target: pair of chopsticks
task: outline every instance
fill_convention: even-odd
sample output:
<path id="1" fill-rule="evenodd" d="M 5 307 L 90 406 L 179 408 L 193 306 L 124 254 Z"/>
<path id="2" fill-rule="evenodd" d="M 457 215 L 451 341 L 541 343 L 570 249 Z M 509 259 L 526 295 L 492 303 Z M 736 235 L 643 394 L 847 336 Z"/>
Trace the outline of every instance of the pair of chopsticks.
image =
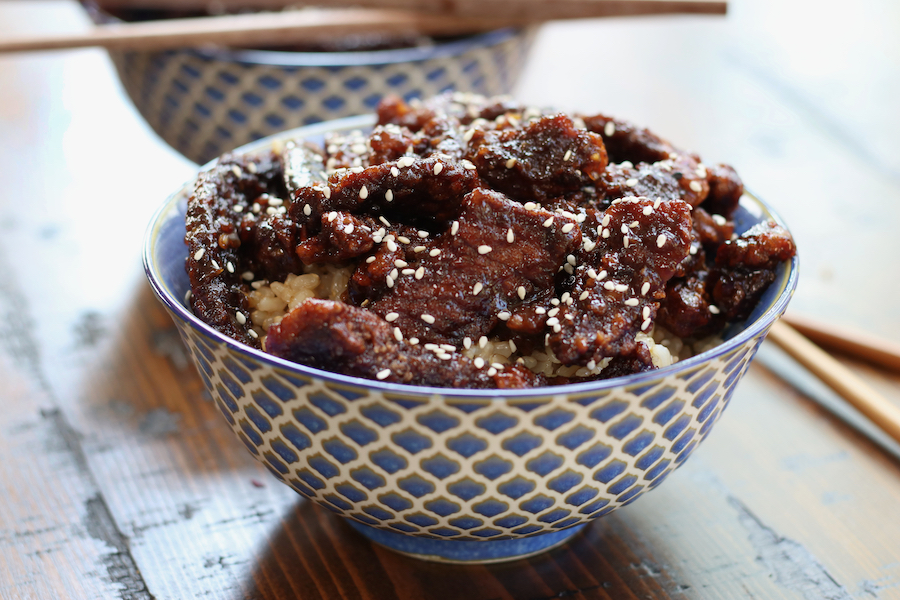
<path id="1" fill-rule="evenodd" d="M 413 32 L 424 35 L 447 36 L 478 32 L 510 26 L 523 26 L 551 20 L 658 14 L 725 14 L 727 2 L 719 0 L 456 0 L 331 0 L 326 8 L 305 8 L 280 12 L 262 12 L 99 25 L 84 33 L 34 36 L 0 40 L 0 53 L 76 48 L 98 46 L 110 49 L 160 49 L 211 45 L 236 46 L 260 45 L 272 47 L 300 42 L 314 43 L 340 36 L 377 32 L 390 35 Z M 209 0 L 101 0 L 101 8 L 147 8 L 181 10 L 203 10 L 210 5 Z M 271 10 L 297 6 L 299 2 L 288 0 L 218 0 L 215 4 L 218 8 Z"/>
<path id="2" fill-rule="evenodd" d="M 767 337 L 836 392 L 886 434 L 900 444 L 900 407 L 886 399 L 850 370 L 816 345 L 812 340 L 822 345 L 853 357 L 860 358 L 895 372 L 900 372 L 900 344 L 885 340 L 857 331 L 825 324 L 797 315 L 788 314 L 771 327 Z"/>

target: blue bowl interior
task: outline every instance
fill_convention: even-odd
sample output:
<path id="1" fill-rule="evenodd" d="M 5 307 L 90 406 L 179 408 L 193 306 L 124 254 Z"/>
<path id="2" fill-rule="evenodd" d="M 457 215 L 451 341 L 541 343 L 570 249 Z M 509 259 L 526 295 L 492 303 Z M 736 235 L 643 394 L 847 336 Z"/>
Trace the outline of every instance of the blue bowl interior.
<path id="1" fill-rule="evenodd" d="M 192 180 L 170 197 L 152 219 L 146 237 L 144 251 L 145 270 L 155 292 L 174 315 L 210 337 L 261 360 L 274 363 L 284 368 L 295 369 L 304 374 L 340 383 L 412 393 L 440 394 L 444 396 L 483 395 L 483 390 L 457 390 L 393 384 L 345 376 L 289 362 L 248 347 L 216 331 L 195 317 L 184 301 L 191 286 L 184 266 L 188 247 L 184 244 L 186 204 L 192 190 Z M 778 267 L 776 280 L 767 290 L 751 316 L 744 322 L 731 324 L 722 334 L 724 342 L 712 349 L 662 369 L 621 378 L 553 387 L 554 392 L 581 391 L 588 389 L 600 390 L 657 378 L 671 372 L 685 370 L 731 350 L 769 327 L 784 311 L 797 284 L 798 260 L 797 256 Z M 234 152 L 249 153 L 270 147 L 274 140 L 305 139 L 321 144 L 325 132 L 339 130 L 347 131 L 372 126 L 373 116 L 362 116 L 322 123 L 293 130 L 249 144 Z M 760 200 L 750 193 L 746 193 L 733 217 L 738 235 L 763 220 L 773 220 L 785 227 L 783 220 Z M 546 389 L 504 390 L 504 397 L 528 396 L 546 393 Z M 202 168 L 207 170 L 213 161 Z"/>

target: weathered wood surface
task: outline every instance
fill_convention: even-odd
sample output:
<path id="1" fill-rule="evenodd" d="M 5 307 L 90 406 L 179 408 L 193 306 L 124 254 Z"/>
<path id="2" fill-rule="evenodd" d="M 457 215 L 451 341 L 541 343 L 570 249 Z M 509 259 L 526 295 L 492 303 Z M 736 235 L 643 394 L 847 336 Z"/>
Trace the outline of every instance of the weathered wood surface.
<path id="1" fill-rule="evenodd" d="M 237 442 L 207 399 L 166 315 L 146 285 L 140 264 L 140 244 L 146 222 L 166 194 L 190 176 L 194 167 L 164 146 L 143 124 L 119 88 L 106 56 L 100 51 L 0 58 L 0 399 L 0 598 L 247 599 L 439 598 L 502 599 L 689 598 L 900 599 L 900 455 L 878 446 L 819 406 L 836 399 L 775 349 L 762 349 L 771 370 L 754 365 L 715 431 L 684 467 L 639 502 L 600 520 L 566 546 L 535 558 L 497 566 L 457 567 L 417 562 L 370 544 L 345 525 L 271 478 Z M 792 308 L 894 338 L 900 337 L 900 264 L 900 154 L 894 141 L 900 134 L 895 98 L 900 94 L 900 41 L 890 28 L 900 17 L 896 3 L 881 0 L 843 11 L 808 13 L 803 2 L 732 2 L 728 19 L 698 17 L 595 21 L 549 26 L 542 33 L 518 92 L 525 101 L 629 116 L 713 160 L 734 163 L 752 189 L 775 204 L 793 229 L 801 250 L 802 278 Z M 0 2 L 0 33 L 79 30 L 88 24 L 71 2 Z M 841 359 L 889 398 L 900 403 L 900 378 L 851 360 Z M 801 392 L 773 374 L 774 370 L 799 377 Z"/>

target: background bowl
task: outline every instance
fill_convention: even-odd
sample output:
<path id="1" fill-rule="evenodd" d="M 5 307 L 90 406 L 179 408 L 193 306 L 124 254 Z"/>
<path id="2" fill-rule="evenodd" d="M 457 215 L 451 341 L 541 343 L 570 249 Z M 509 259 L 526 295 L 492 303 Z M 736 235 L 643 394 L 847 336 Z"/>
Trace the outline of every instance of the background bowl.
<path id="1" fill-rule="evenodd" d="M 340 375 L 289 362 L 239 344 L 198 320 L 182 302 L 190 286 L 185 272 L 184 213 L 193 186 L 189 182 L 168 199 L 150 224 L 144 251 L 145 268 L 153 289 L 169 311 L 208 390 L 240 441 L 280 480 L 340 516 L 370 538 L 397 551 L 432 560 L 486 563 L 526 556 L 559 544 L 587 523 L 633 501 L 656 486 L 694 451 L 720 416 L 771 324 L 783 313 L 797 283 L 797 258 L 780 266 L 776 278 L 747 322 L 728 328 L 725 342 L 710 351 L 658 370 L 610 380 L 526 390 L 460 390 L 398 385 Z M 253 153 L 290 139 L 304 138 L 320 143 L 324 132 L 370 127 L 374 119 L 363 117 L 307 127 L 252 144 L 238 152 Z M 746 193 L 735 216 L 738 233 L 764 219 L 780 220 L 760 200 Z"/>
<path id="2" fill-rule="evenodd" d="M 508 93 L 516 82 L 532 43 L 536 28 L 498 30 L 425 46 L 387 50 L 355 52 L 282 52 L 278 51 L 181 49 L 164 51 L 108 51 L 124 88 L 140 113 L 167 143 L 191 160 L 202 164 L 238 146 L 288 129 L 322 121 L 373 112 L 380 99 L 387 94 L 396 94 L 407 100 L 428 97 L 450 90 L 477 92 L 488 96 Z M 97 23 L 114 22 L 114 18 L 88 5 L 90 17 Z"/>

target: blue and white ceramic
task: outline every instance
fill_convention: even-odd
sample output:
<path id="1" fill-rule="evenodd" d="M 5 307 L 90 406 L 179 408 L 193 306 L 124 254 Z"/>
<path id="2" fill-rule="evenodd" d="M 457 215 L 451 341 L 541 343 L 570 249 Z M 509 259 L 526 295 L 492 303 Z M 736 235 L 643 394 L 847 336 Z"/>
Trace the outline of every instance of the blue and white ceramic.
<path id="1" fill-rule="evenodd" d="M 403 553 L 431 560 L 459 562 L 494 562 L 527 556 L 561 543 L 591 521 L 632 502 L 655 487 L 691 455 L 726 408 L 739 381 L 772 323 L 783 313 L 797 283 L 797 258 L 784 265 L 749 321 L 726 332 L 727 341 L 712 350 L 656 371 L 611 380 L 529 390 L 458 390 L 399 385 L 344 376 L 288 362 L 240 344 L 200 322 L 182 302 L 189 285 L 185 272 L 184 217 L 190 183 L 167 200 L 150 225 L 144 251 L 145 268 L 154 290 L 170 312 L 210 394 L 240 441 L 281 481 L 340 516 L 372 540 Z M 372 124 L 369 116 L 306 127 L 246 147 L 240 152 L 255 152 L 290 138 L 320 140 L 326 130 L 351 130 Z M 746 194 L 736 218 L 739 233 L 764 218 L 780 221 L 759 199 Z"/>
<path id="2" fill-rule="evenodd" d="M 405 99 L 424 98 L 453 90 L 491 95 L 510 93 L 526 60 L 536 28 L 498 30 L 428 46 L 365 52 L 286 52 L 251 50 L 182 49 L 163 51 L 108 51 L 125 89 L 143 117 L 160 137 L 189 159 L 202 164 L 234 148 L 287 129 L 343 117 L 371 113 L 384 96 L 392 93 Z M 93 9 L 90 14 L 96 22 L 109 22 L 111 17 Z"/>

